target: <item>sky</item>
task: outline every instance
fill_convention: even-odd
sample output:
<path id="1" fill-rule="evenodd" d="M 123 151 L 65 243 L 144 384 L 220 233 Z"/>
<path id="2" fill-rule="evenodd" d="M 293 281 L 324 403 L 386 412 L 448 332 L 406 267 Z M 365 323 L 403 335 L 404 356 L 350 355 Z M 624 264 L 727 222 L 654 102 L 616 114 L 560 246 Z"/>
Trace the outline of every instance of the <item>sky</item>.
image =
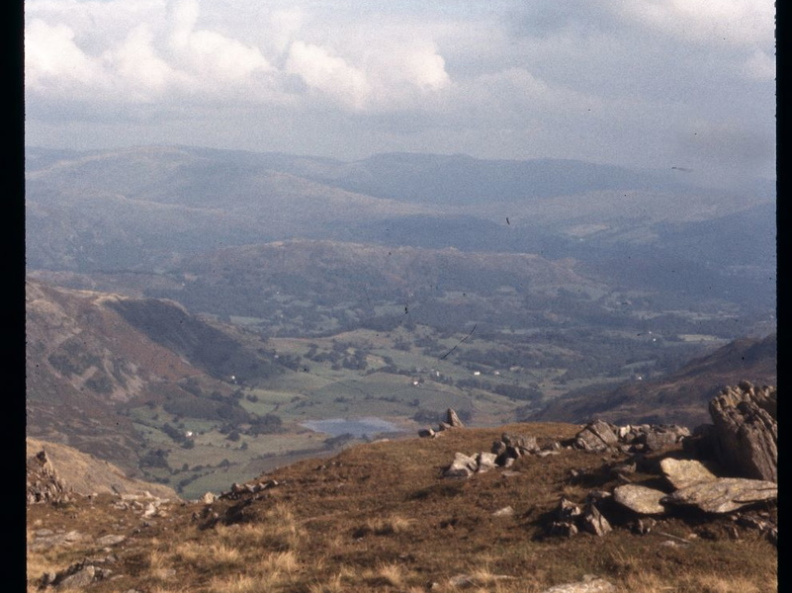
<path id="1" fill-rule="evenodd" d="M 302 154 L 353 160 L 384 152 L 462 153 L 485 159 L 566 158 L 652 169 L 689 168 L 717 179 L 757 176 L 775 178 L 775 11 L 773 0 L 391 0 L 386 2 L 325 0 L 29 0 L 25 1 L 25 49 L 26 145 L 79 149 L 171 144 Z"/>

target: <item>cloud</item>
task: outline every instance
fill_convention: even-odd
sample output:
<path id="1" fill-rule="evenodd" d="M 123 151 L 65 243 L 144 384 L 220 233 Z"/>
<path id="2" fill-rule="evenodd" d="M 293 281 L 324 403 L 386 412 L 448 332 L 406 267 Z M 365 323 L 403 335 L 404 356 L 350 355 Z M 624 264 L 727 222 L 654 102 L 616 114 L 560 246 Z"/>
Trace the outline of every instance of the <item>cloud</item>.
<path id="1" fill-rule="evenodd" d="M 690 139 L 691 129 L 724 130 L 739 122 L 762 138 L 762 146 L 773 146 L 775 125 L 773 5 L 769 0 L 711 0 L 703 3 L 678 0 L 590 0 L 465 3 L 449 0 L 427 3 L 399 0 L 385 4 L 334 0 L 133 0 L 26 0 L 26 106 L 30 141 L 63 143 L 78 127 L 101 144 L 138 143 L 160 136 L 162 141 L 289 152 L 323 150 L 326 155 L 344 158 L 391 150 L 463 152 L 486 158 L 566 157 L 644 166 L 678 165 L 681 157 L 709 159 L 711 166 L 769 172 L 774 170 L 773 150 L 759 149 L 761 167 L 737 150 L 725 156 Z M 736 146 L 736 137 L 706 132 Z M 112 132 L 114 120 L 127 122 Z M 67 133 L 55 131 L 59 119 Z"/>
<path id="2" fill-rule="evenodd" d="M 195 29 L 200 11 L 197 0 L 181 0 L 174 3 L 171 10 L 172 26 L 169 41 L 169 47 L 177 65 L 187 72 L 193 74 L 207 88 L 211 90 L 217 85 L 246 80 L 255 72 L 265 72 L 271 70 L 271 66 L 258 48 L 247 45 L 211 30 Z"/>
<path id="3" fill-rule="evenodd" d="M 322 47 L 296 40 L 291 46 L 285 69 L 289 73 L 298 75 L 312 88 L 317 89 L 328 96 L 348 107 L 360 109 L 365 105 L 369 96 L 371 89 L 364 73 L 358 69 L 346 63 L 342 58 L 332 55 L 330 51 Z"/>
<path id="4" fill-rule="evenodd" d="M 671 35 L 681 40 L 707 44 L 745 46 L 768 42 L 768 31 L 772 32 L 774 25 L 775 3 L 765 0 L 709 0 L 705 2 L 691 2 L 687 0 L 656 0 L 644 1 L 628 0 L 613 8 L 622 15 L 641 23 L 651 29 Z"/>
<path id="5" fill-rule="evenodd" d="M 28 26 L 25 37 L 25 76 L 27 88 L 56 95 L 76 93 L 81 96 L 84 90 L 90 87 L 102 86 L 104 75 L 101 66 L 83 52 L 75 42 L 75 31 L 65 24 L 50 25 L 39 19 L 35 19 Z"/>
<path id="6" fill-rule="evenodd" d="M 153 46 L 153 34 L 148 25 L 142 24 L 132 29 L 122 44 L 107 51 L 102 57 L 109 70 L 115 73 L 114 78 L 123 92 L 130 93 L 134 101 L 149 102 L 161 95 L 169 84 L 173 84 L 181 77 L 157 53 Z"/>

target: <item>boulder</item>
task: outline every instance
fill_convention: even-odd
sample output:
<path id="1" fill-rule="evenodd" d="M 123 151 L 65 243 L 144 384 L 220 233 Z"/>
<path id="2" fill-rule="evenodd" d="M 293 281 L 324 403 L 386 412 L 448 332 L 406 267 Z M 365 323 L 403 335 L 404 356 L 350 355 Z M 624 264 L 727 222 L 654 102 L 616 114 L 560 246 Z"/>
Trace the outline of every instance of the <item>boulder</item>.
<path id="1" fill-rule="evenodd" d="M 506 433 L 504 433 L 501 438 L 502 442 L 506 445 L 507 448 L 513 448 L 520 454 L 534 453 L 540 450 L 537 440 L 535 436 L 513 435 Z"/>
<path id="2" fill-rule="evenodd" d="M 765 387 L 758 390 L 749 383 L 743 382 L 737 387 L 727 387 L 715 398 L 710 402 L 709 409 L 714 425 L 714 439 L 713 446 L 717 460 L 731 473 L 748 478 L 777 482 L 777 450 L 778 430 L 776 412 L 777 393 L 775 388 Z"/>
<path id="3" fill-rule="evenodd" d="M 660 451 L 668 448 L 676 444 L 677 440 L 677 435 L 672 432 L 658 431 L 647 432 L 644 442 L 646 450 L 652 452 Z"/>
<path id="4" fill-rule="evenodd" d="M 575 437 L 575 447 L 589 451 L 604 451 L 618 444 L 618 428 L 602 420 L 597 420 L 585 426 Z"/>
<path id="5" fill-rule="evenodd" d="M 739 478 L 719 478 L 713 481 L 700 482 L 678 490 L 662 499 L 663 503 L 678 505 L 694 506 L 705 513 L 729 513 L 754 504 L 777 499 L 777 484 L 768 481 Z"/>
<path id="6" fill-rule="evenodd" d="M 602 515 L 594 504 L 589 503 L 586 506 L 581 520 L 583 529 L 600 537 L 605 535 L 613 529 L 607 519 Z"/>
<path id="7" fill-rule="evenodd" d="M 449 467 L 443 473 L 444 477 L 466 478 L 473 474 L 478 468 L 478 463 L 476 459 L 462 453 L 457 452 L 453 461 Z"/>
<path id="8" fill-rule="evenodd" d="M 459 428 L 464 427 L 464 425 L 457 414 L 452 408 L 448 408 L 446 422 L 450 427 L 455 428 Z"/>
<path id="9" fill-rule="evenodd" d="M 418 436 L 422 438 L 430 438 L 435 437 L 435 431 L 431 428 L 425 428 L 427 429 L 423 429 L 418 432 Z"/>
<path id="10" fill-rule="evenodd" d="M 476 471 L 482 473 L 488 471 L 497 467 L 496 461 L 497 457 L 494 453 L 481 452 L 476 455 L 477 468 Z"/>
<path id="11" fill-rule="evenodd" d="M 509 506 L 504 507 L 493 512 L 492 515 L 495 517 L 509 517 L 515 514 L 514 508 L 509 505 Z"/>
<path id="12" fill-rule="evenodd" d="M 665 507 L 661 504 L 661 500 L 667 495 L 664 492 L 654 489 L 634 484 L 625 484 L 615 488 L 613 492 L 613 500 L 625 507 L 639 514 L 646 515 L 656 515 L 666 513 Z"/>
<path id="13" fill-rule="evenodd" d="M 660 461 L 660 465 L 662 472 L 671 485 L 676 489 L 681 489 L 700 482 L 710 482 L 718 479 L 704 464 L 697 460 L 681 460 L 668 457 Z"/>
<path id="14" fill-rule="evenodd" d="M 113 572 L 109 569 L 96 566 L 86 561 L 75 564 L 60 572 L 56 573 L 45 573 L 41 580 L 40 587 L 42 589 L 52 586 L 59 590 L 83 590 L 94 582 L 108 578 Z"/>
<path id="15" fill-rule="evenodd" d="M 583 512 L 579 505 L 576 504 L 563 497 L 562 497 L 556 510 L 556 516 L 561 521 L 565 521 L 580 516 Z"/>

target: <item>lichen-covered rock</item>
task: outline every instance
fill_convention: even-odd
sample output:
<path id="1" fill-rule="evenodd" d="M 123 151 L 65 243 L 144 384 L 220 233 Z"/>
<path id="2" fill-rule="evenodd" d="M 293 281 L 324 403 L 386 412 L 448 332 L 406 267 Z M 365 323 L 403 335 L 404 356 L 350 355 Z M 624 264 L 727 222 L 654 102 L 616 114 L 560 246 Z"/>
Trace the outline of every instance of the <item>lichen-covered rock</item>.
<path id="1" fill-rule="evenodd" d="M 457 452 L 453 461 L 449 467 L 443 473 L 444 477 L 462 478 L 466 478 L 473 474 L 478 469 L 478 461 L 473 457 Z"/>
<path id="2" fill-rule="evenodd" d="M 602 515 L 594 504 L 590 503 L 586 505 L 581 521 L 582 526 L 585 530 L 598 536 L 603 536 L 610 532 L 613 529 L 608 520 Z"/>
<path id="3" fill-rule="evenodd" d="M 613 500 L 625 507 L 637 513 L 645 515 L 657 515 L 665 513 L 666 510 L 661 501 L 666 495 L 664 492 L 643 486 L 634 484 L 625 484 L 615 488 L 613 492 Z"/>
<path id="4" fill-rule="evenodd" d="M 660 461 L 661 469 L 664 475 L 671 485 L 676 489 L 681 489 L 700 482 L 710 482 L 718 479 L 704 464 L 697 460 L 681 460 L 668 457 Z"/>
<path id="5" fill-rule="evenodd" d="M 757 390 L 751 383 L 743 382 L 736 388 L 732 387 L 725 388 L 722 393 L 710 402 L 709 409 L 714 425 L 714 438 L 713 447 L 718 461 L 730 472 L 743 477 L 777 482 L 777 447 L 778 431 L 777 420 L 774 415 L 777 393 L 775 388 L 765 387 Z"/>
<path id="6" fill-rule="evenodd" d="M 777 499 L 777 484 L 768 481 L 739 478 L 719 478 L 714 481 L 700 482 L 678 490 L 662 499 L 664 503 L 694 506 L 706 513 L 729 513 L 754 504 Z"/>
<path id="7" fill-rule="evenodd" d="M 577 448 L 589 451 L 603 451 L 618 444 L 618 428 L 602 420 L 597 420 L 585 426 L 575 437 L 575 444 Z"/>
<path id="8" fill-rule="evenodd" d="M 455 428 L 460 428 L 465 426 L 460 419 L 456 411 L 451 408 L 448 408 L 446 422 L 450 427 Z"/>

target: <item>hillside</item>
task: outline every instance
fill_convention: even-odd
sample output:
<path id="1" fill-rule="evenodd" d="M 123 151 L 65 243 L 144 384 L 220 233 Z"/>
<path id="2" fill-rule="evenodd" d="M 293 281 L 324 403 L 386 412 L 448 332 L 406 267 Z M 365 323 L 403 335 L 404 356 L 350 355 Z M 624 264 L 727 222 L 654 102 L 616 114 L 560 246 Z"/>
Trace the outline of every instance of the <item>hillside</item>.
<path id="1" fill-rule="evenodd" d="M 97 494 L 142 495 L 146 493 L 163 498 L 178 499 L 176 492 L 165 486 L 130 478 L 118 467 L 68 446 L 26 437 L 26 455 L 29 466 L 43 465 L 53 478 L 59 482 L 68 492 L 83 496 L 92 496 Z M 37 464 L 31 461 L 32 457 L 42 455 L 46 462 Z"/>
<path id="2" fill-rule="evenodd" d="M 755 525 L 775 519 L 775 503 L 760 504 L 744 514 L 703 517 L 692 510 L 650 518 L 609 510 L 614 530 L 599 537 L 586 532 L 571 536 L 551 534 L 561 500 L 581 505 L 590 491 L 605 492 L 622 483 L 612 469 L 624 463 L 626 455 L 594 453 L 563 447 L 547 455 L 523 455 L 508 469 L 497 468 L 462 479 L 441 475 L 457 452 L 487 451 L 503 433 L 530 435 L 542 443 L 568 443 L 580 426 L 530 423 L 486 429 L 453 429 L 434 439 L 411 439 L 358 445 L 326 460 L 307 460 L 275 471 L 228 490 L 222 498 L 180 505 L 151 501 L 121 501 L 108 495 L 60 506 L 34 505 L 28 508 L 28 592 L 43 582 L 81 582 L 79 589 L 98 593 L 133 590 L 169 593 L 187 590 L 201 592 L 305 591 L 311 593 L 433 590 L 448 593 L 463 590 L 534 593 L 551 593 L 547 588 L 598 577 L 601 591 L 657 593 L 670 590 L 680 593 L 764 593 L 777 589 L 777 549 Z M 666 489 L 649 468 L 663 456 L 680 456 L 678 446 L 651 455 L 631 476 L 632 482 Z M 591 591 L 569 586 L 551 591 Z"/>
<path id="3" fill-rule="evenodd" d="M 451 247 L 464 251 L 531 253 L 553 260 L 577 258 L 592 280 L 622 290 L 649 289 L 660 306 L 698 307 L 701 302 L 734 304 L 750 313 L 772 309 L 774 302 L 774 193 L 772 185 L 758 181 L 749 189 L 729 193 L 696 185 L 691 177 L 672 171 L 636 171 L 590 163 L 545 159 L 529 161 L 485 161 L 459 155 L 384 154 L 351 163 L 294 155 L 159 146 L 76 153 L 28 148 L 26 180 L 27 261 L 29 269 L 90 273 L 178 271 L 181 259 L 222 248 L 294 239 L 313 239 L 441 249 Z"/>
<path id="4" fill-rule="evenodd" d="M 27 381 L 27 431 L 29 435 L 70 445 L 121 465 L 127 470 L 138 470 L 145 441 L 131 418 L 120 412 L 130 407 L 192 401 L 195 408 L 219 409 L 225 402 L 213 401 L 197 404 L 196 390 L 229 395 L 232 387 L 225 382 L 230 364 L 242 374 L 266 376 L 284 370 L 265 356 L 250 350 L 235 338 L 188 314 L 177 303 L 151 300 L 137 300 L 106 293 L 67 290 L 29 280 L 26 287 Z"/>
<path id="5" fill-rule="evenodd" d="M 725 386 L 735 384 L 744 379 L 759 385 L 775 385 L 777 381 L 777 334 L 772 334 L 760 339 L 747 338 L 731 342 L 709 354 L 690 361 L 677 371 L 658 379 L 642 381 L 634 380 L 607 391 L 599 388 L 571 392 L 551 403 L 546 409 L 531 415 L 531 419 L 546 421 L 584 421 L 596 417 L 619 424 L 636 423 L 675 423 L 691 427 L 710 421 L 705 405 Z"/>

